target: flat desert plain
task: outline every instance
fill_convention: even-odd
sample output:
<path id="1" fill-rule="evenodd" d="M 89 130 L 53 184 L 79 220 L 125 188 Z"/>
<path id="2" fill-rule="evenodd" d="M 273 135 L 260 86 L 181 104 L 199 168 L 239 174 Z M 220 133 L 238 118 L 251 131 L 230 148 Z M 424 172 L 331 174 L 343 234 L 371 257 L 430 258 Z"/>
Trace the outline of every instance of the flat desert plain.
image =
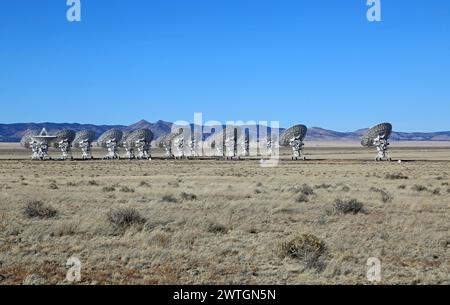
<path id="1" fill-rule="evenodd" d="M 290 161 L 288 149 L 283 150 L 282 159 L 277 167 L 262 167 L 256 158 L 242 161 L 202 160 L 101 161 L 29 161 L 28 152 L 13 144 L 0 144 L 0 284 L 69 284 L 67 261 L 76 257 L 81 263 L 81 284 L 370 284 L 374 281 L 383 284 L 450 284 L 450 143 L 392 143 L 392 157 L 403 162 L 373 162 L 375 152 L 350 143 L 306 143 L 307 161 Z M 376 277 L 367 277 L 372 267 L 377 267 Z M 94 155 L 99 156 L 105 152 L 95 150 Z"/>

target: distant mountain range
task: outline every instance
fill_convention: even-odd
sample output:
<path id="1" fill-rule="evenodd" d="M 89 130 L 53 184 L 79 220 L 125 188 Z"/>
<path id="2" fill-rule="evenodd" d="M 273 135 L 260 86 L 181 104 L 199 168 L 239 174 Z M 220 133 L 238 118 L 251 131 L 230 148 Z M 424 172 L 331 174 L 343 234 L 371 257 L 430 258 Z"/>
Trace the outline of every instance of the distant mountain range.
<path id="1" fill-rule="evenodd" d="M 100 125 L 88 124 L 66 123 L 28 123 L 0 124 L 0 142 L 19 142 L 22 136 L 27 129 L 41 129 L 45 127 L 49 133 L 54 133 L 62 129 L 71 129 L 77 131 L 85 129 L 89 129 L 95 131 L 98 136 L 109 129 L 116 128 L 126 131 L 130 131 L 143 128 L 149 128 L 155 135 L 155 140 L 171 132 L 172 123 L 160 120 L 154 123 L 142 120 L 129 126 L 121 125 Z M 339 132 L 316 127 L 313 127 L 308 130 L 306 141 L 359 141 L 362 136 L 368 129 L 361 129 L 354 132 Z M 420 132 L 408 133 L 402 132 L 393 132 L 390 140 L 397 141 L 450 141 L 450 131 L 445 131 L 441 132 L 424 133 Z M 284 129 L 280 129 L 281 133 Z"/>

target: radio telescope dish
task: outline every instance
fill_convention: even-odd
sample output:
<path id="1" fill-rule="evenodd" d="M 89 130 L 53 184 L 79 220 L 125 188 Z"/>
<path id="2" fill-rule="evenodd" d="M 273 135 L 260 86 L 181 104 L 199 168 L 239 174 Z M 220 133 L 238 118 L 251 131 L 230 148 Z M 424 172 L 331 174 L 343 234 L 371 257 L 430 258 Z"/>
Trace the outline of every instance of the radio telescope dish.
<path id="1" fill-rule="evenodd" d="M 370 128 L 367 132 L 362 138 L 361 142 L 362 146 L 369 147 L 376 147 L 378 152 L 376 157 L 376 161 L 380 161 L 384 160 L 391 161 L 391 158 L 389 150 L 389 144 L 388 140 L 391 135 L 392 131 L 392 124 L 388 123 L 382 123 Z"/>
<path id="2" fill-rule="evenodd" d="M 138 141 L 140 139 L 150 143 L 153 140 L 154 136 L 153 132 L 149 129 L 140 129 L 136 130 L 127 135 L 124 141 L 128 145 L 135 145 L 136 141 Z"/>
<path id="3" fill-rule="evenodd" d="M 280 138 L 280 145 L 283 146 L 290 146 L 290 140 L 295 137 L 302 141 L 305 139 L 308 130 L 306 126 L 304 125 L 296 125 L 291 127 L 284 131 Z"/>
<path id="4" fill-rule="evenodd" d="M 154 135 L 152 131 L 148 129 L 139 129 L 127 134 L 123 140 L 123 144 L 127 152 L 127 158 L 131 159 L 135 158 L 134 152 L 134 148 L 138 148 L 138 154 L 137 159 L 151 159 L 150 148 L 150 144 L 154 137 Z"/>
<path id="5" fill-rule="evenodd" d="M 168 158 L 175 158 L 184 156 L 184 145 L 183 128 L 179 128 L 177 132 L 172 132 L 166 135 L 159 139 L 159 147 L 165 149 L 165 157 Z M 177 152 L 177 156 L 174 155 L 172 148 L 173 145 L 176 148 Z"/>
<path id="6" fill-rule="evenodd" d="M 383 139 L 388 140 L 392 132 L 392 125 L 389 123 L 383 123 L 375 126 L 369 129 L 365 135 L 363 137 L 361 142 L 362 146 L 368 147 L 372 147 L 376 146 L 373 141 L 378 137 L 385 138 Z"/>
<path id="7" fill-rule="evenodd" d="M 122 140 L 123 134 L 122 130 L 118 129 L 110 129 L 104 133 L 100 136 L 97 142 L 98 146 L 102 147 L 107 149 L 107 154 L 104 159 L 120 159 L 119 155 L 118 154 L 118 149 Z"/>
<path id="8" fill-rule="evenodd" d="M 80 142 L 87 142 L 91 143 L 94 142 L 95 138 L 96 135 L 94 131 L 88 130 L 82 130 L 78 132 L 77 132 L 73 142 L 75 147 L 80 147 Z"/>
<path id="9" fill-rule="evenodd" d="M 49 135 L 47 131 L 44 127 L 41 132 L 39 134 L 35 135 L 30 135 L 31 139 L 30 146 L 32 150 L 32 160 L 42 160 L 51 159 L 48 153 L 49 146 L 50 146 L 52 142 L 56 139 L 56 136 L 50 135 Z"/>
<path id="10" fill-rule="evenodd" d="M 68 129 L 64 129 L 56 133 L 56 137 L 55 142 L 57 142 L 65 140 L 69 141 L 69 143 L 72 143 L 74 141 L 76 134 L 76 132 L 72 130 Z"/>
<path id="11" fill-rule="evenodd" d="M 28 149 L 32 148 L 31 147 L 31 143 L 33 140 L 33 136 L 35 136 L 39 134 L 39 130 L 33 129 L 29 129 L 27 130 L 26 130 L 21 139 L 20 144 L 22 146 Z"/>
<path id="12" fill-rule="evenodd" d="M 118 142 L 118 143 L 122 141 L 123 133 L 123 131 L 119 129 L 110 129 L 105 132 L 98 138 L 97 142 L 98 146 L 102 147 L 103 148 L 107 148 L 107 145 L 108 141 L 114 140 Z"/>
<path id="13" fill-rule="evenodd" d="M 303 153 L 303 147 L 304 145 L 303 140 L 305 139 L 308 128 L 304 125 L 296 125 L 291 127 L 284 131 L 280 138 L 280 146 L 291 146 L 293 153 L 292 160 L 296 160 L 300 159 L 304 160 L 306 159 Z"/>
<path id="14" fill-rule="evenodd" d="M 81 148 L 82 154 L 82 158 L 85 159 L 91 159 L 93 158 L 91 152 L 91 145 L 94 140 L 96 135 L 94 131 L 88 130 L 82 130 L 78 132 L 77 131 L 75 138 L 73 142 L 75 147 L 80 148 Z"/>
<path id="15" fill-rule="evenodd" d="M 72 159 L 71 150 L 72 143 L 74 140 L 76 136 L 76 132 L 72 130 L 66 129 L 60 131 L 56 133 L 56 138 L 53 144 L 55 148 L 60 148 L 62 155 L 61 159 L 65 160 L 69 158 Z"/>

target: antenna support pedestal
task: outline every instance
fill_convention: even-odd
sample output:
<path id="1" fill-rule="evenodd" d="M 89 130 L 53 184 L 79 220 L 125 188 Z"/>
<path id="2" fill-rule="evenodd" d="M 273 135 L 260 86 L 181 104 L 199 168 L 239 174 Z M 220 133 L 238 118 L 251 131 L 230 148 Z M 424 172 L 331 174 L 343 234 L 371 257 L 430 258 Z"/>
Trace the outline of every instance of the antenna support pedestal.
<path id="1" fill-rule="evenodd" d="M 302 140 L 298 137 L 294 137 L 289 141 L 289 145 L 290 145 L 293 151 L 292 160 L 306 160 L 306 157 L 304 156 L 303 149 L 304 144 Z"/>
<path id="2" fill-rule="evenodd" d="M 389 149 L 389 144 L 388 140 L 387 140 L 382 137 L 377 137 L 374 141 L 374 145 L 376 146 L 378 153 L 375 160 L 378 161 L 392 161 Z"/>

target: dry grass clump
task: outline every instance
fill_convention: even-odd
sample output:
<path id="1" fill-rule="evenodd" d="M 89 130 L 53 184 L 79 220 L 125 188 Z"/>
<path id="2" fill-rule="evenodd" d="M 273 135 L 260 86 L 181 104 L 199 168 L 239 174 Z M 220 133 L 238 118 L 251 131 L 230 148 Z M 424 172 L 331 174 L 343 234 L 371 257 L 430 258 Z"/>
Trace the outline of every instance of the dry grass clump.
<path id="1" fill-rule="evenodd" d="M 297 186 L 290 188 L 290 192 L 291 191 L 295 193 L 300 193 L 306 196 L 309 196 L 314 194 L 314 190 L 309 185 L 305 184 L 301 185 L 303 186 Z"/>
<path id="2" fill-rule="evenodd" d="M 169 194 L 167 194 L 165 195 L 161 198 L 162 203 L 163 202 L 175 203 L 178 202 L 177 197 L 176 199 L 173 195 Z"/>
<path id="3" fill-rule="evenodd" d="M 181 193 L 181 197 L 183 200 L 192 201 L 197 199 L 197 195 L 189 193 L 183 192 Z"/>
<path id="4" fill-rule="evenodd" d="M 55 217 L 57 214 L 57 210 L 52 207 L 48 205 L 46 205 L 40 201 L 33 201 L 26 204 L 23 210 L 23 213 L 26 217 L 31 218 L 38 218 L 42 219 Z"/>
<path id="5" fill-rule="evenodd" d="M 441 191 L 440 188 L 438 188 L 434 189 L 432 192 L 431 190 L 432 195 L 440 195 L 441 194 L 440 191 Z"/>
<path id="6" fill-rule="evenodd" d="M 90 180 L 89 182 L 88 180 L 88 185 L 95 186 L 99 185 L 98 184 L 98 182 L 94 180 Z"/>
<path id="7" fill-rule="evenodd" d="M 417 192 L 423 192 L 428 190 L 428 188 L 427 187 L 422 185 L 417 185 L 417 184 L 413 186 L 412 185 L 412 190 L 416 191 Z"/>
<path id="8" fill-rule="evenodd" d="M 305 194 L 300 194 L 300 195 L 296 197 L 295 201 L 298 203 L 310 202 L 309 201 L 309 200 L 308 196 L 304 195 Z"/>
<path id="9" fill-rule="evenodd" d="M 390 174 L 387 174 L 385 178 L 391 180 L 405 180 L 409 179 L 409 177 L 401 173 L 394 173 Z"/>
<path id="10" fill-rule="evenodd" d="M 138 225 L 146 223 L 146 219 L 142 217 L 138 211 L 132 208 L 121 208 L 108 212 L 107 217 L 110 224 L 119 229 L 125 229 L 133 225 Z"/>
<path id="11" fill-rule="evenodd" d="M 150 184 L 145 181 L 141 181 L 139 184 L 140 187 L 150 187 Z"/>
<path id="12" fill-rule="evenodd" d="M 334 206 L 334 211 L 339 214 L 354 214 L 354 215 L 359 213 L 364 212 L 364 205 L 356 199 L 343 199 L 337 198 L 334 203 L 333 208 Z"/>
<path id="13" fill-rule="evenodd" d="M 56 183 L 57 182 L 53 182 L 49 185 L 49 189 L 54 189 L 54 190 L 58 189 L 58 187 Z"/>
<path id="14" fill-rule="evenodd" d="M 381 201 L 384 203 L 391 202 L 393 200 L 393 196 L 385 191 L 385 190 L 373 187 L 370 190 L 374 192 L 379 193 L 381 196 Z"/>
<path id="15" fill-rule="evenodd" d="M 320 271 L 324 268 L 324 264 L 323 260 L 327 252 L 327 248 L 325 244 L 322 240 L 315 236 L 311 234 L 302 234 L 300 235 L 285 241 L 280 244 L 279 250 L 282 257 L 288 257 L 299 260 L 305 264 L 305 268 L 308 269 L 313 268 Z"/>
<path id="16" fill-rule="evenodd" d="M 106 186 L 102 188 L 102 191 L 105 192 L 114 192 L 116 190 L 115 187 L 111 186 Z"/>
<path id="17" fill-rule="evenodd" d="M 120 188 L 121 193 L 122 192 L 129 193 L 133 193 L 135 192 L 134 189 L 127 186 L 124 186 Z"/>
<path id="18" fill-rule="evenodd" d="M 217 234 L 225 234 L 229 231 L 228 227 L 222 224 L 215 222 L 209 222 L 207 225 L 207 232 Z"/>
<path id="19" fill-rule="evenodd" d="M 316 185 L 315 188 L 318 189 L 328 189 L 332 187 L 332 185 L 331 184 L 321 183 L 323 184 Z"/>

